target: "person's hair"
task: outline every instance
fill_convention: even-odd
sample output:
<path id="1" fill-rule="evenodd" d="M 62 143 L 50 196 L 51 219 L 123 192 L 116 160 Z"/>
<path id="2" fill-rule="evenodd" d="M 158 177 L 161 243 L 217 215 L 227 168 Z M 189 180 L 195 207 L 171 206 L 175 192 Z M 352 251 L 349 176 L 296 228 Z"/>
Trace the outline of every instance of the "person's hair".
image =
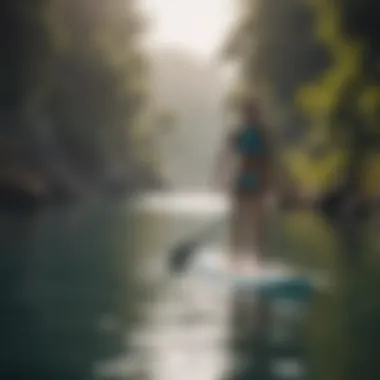
<path id="1" fill-rule="evenodd" d="M 259 116 L 259 104 L 257 100 L 253 99 L 249 99 L 244 101 L 243 101 L 240 108 L 240 111 L 243 117 L 251 116 L 254 115 Z"/>

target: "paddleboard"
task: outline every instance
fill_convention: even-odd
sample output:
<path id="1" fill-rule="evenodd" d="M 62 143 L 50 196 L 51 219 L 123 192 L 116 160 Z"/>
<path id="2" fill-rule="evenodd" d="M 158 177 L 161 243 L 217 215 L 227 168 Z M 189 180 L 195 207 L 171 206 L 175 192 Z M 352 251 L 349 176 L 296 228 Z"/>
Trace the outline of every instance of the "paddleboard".
<path id="1" fill-rule="evenodd" d="M 232 267 L 227 251 L 221 247 L 203 247 L 197 254 L 190 270 L 191 273 L 222 283 L 227 284 L 237 290 L 243 290 L 257 296 L 258 295 L 264 296 L 273 299 L 285 299 L 297 301 L 308 301 L 316 289 L 316 283 L 311 277 L 297 271 L 286 265 L 276 262 L 269 262 L 263 265 L 247 265 L 247 268 L 238 271 Z"/>

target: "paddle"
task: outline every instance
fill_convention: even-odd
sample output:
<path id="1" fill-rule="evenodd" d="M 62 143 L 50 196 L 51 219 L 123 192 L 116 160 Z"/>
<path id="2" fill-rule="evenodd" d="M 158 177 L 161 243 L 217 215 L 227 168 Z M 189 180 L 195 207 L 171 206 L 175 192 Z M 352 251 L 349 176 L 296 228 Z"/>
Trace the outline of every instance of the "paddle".
<path id="1" fill-rule="evenodd" d="M 206 228 L 196 234 L 196 235 L 181 242 L 171 249 L 169 255 L 169 268 L 171 272 L 181 273 L 185 271 L 193 258 L 195 253 L 199 246 L 213 234 L 221 225 L 222 221 L 218 220 L 219 221 L 214 222 Z"/>

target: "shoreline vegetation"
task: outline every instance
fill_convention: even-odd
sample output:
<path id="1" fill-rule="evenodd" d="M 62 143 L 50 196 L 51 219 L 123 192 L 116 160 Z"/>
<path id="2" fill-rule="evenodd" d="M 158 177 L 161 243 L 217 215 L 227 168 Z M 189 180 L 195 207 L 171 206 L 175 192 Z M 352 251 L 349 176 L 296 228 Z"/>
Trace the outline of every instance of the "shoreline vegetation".
<path id="1" fill-rule="evenodd" d="M 0 208 L 35 208 L 46 204 L 84 200 L 91 197 L 125 195 L 144 189 L 164 186 L 159 161 L 156 156 L 154 137 L 157 133 L 157 114 L 150 89 L 149 62 L 143 47 L 147 23 L 134 1 L 116 0 L 111 2 L 78 0 L 43 0 L 26 4 L 24 0 L 4 0 L 0 6 L 0 106 Z"/>
<path id="2" fill-rule="evenodd" d="M 378 153 L 380 140 L 379 118 L 380 90 L 377 73 L 380 48 L 377 31 L 378 20 L 372 16 L 378 13 L 379 5 L 369 1 L 333 2 L 315 1 L 310 3 L 294 0 L 280 2 L 275 0 L 258 0 L 240 4 L 237 10 L 238 14 L 221 52 L 223 60 L 238 65 L 238 74 L 228 99 L 233 108 L 245 97 L 257 99 L 261 102 L 273 127 L 274 134 L 278 137 L 278 150 L 283 156 L 283 161 L 286 171 L 292 175 L 297 192 L 314 191 L 320 193 L 315 200 L 315 210 L 338 218 L 340 222 L 350 221 L 351 216 L 369 214 L 378 211 L 380 187 L 380 162 Z M 286 207 L 309 208 L 311 203 L 307 194 L 302 200 L 288 199 Z M 297 198 L 290 192 L 290 198 Z M 343 215 L 351 215 L 347 220 Z"/>

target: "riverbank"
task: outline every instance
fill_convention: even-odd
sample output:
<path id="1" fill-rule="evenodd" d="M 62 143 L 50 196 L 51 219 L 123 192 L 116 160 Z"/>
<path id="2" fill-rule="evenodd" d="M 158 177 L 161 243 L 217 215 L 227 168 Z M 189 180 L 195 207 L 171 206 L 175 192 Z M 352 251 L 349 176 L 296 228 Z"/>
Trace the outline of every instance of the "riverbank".
<path id="1" fill-rule="evenodd" d="M 164 189 L 165 185 L 161 180 L 150 173 L 141 173 L 138 179 L 119 178 L 112 180 L 99 179 L 98 183 L 94 184 L 90 184 L 85 182 L 55 183 L 46 176 L 36 172 L 19 170 L 11 172 L 0 172 L 0 210 L 21 210 L 30 211 L 51 205 L 86 201 L 93 198 L 110 197 L 114 198 L 127 197 L 144 190 L 151 190 Z"/>

